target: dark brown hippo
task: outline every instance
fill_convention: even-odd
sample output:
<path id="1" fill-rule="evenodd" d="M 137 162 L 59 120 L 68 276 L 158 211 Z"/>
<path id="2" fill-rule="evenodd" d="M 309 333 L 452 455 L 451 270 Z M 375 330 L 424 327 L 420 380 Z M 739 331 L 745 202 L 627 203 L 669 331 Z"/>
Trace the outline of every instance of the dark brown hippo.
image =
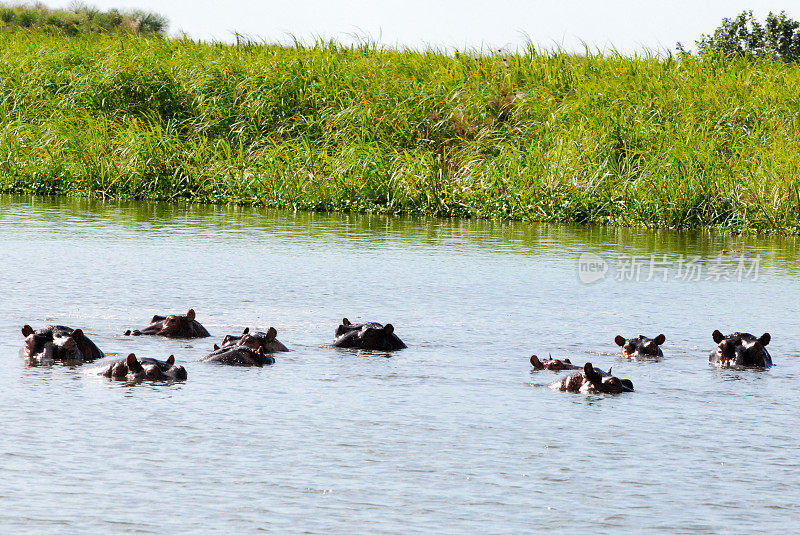
<path id="1" fill-rule="evenodd" d="M 141 330 L 126 331 L 124 335 L 153 335 L 176 338 L 198 338 L 211 336 L 208 332 L 195 318 L 195 310 L 189 309 L 186 315 L 173 314 L 166 316 L 161 316 L 157 315 L 152 318 L 149 326 Z"/>
<path id="2" fill-rule="evenodd" d="M 665 341 L 665 334 L 660 334 L 653 339 L 640 335 L 634 338 L 627 339 L 618 334 L 615 338 L 615 343 L 621 347 L 621 353 L 623 357 L 632 359 L 651 358 L 649 359 L 664 357 L 660 347 Z"/>
<path id="3" fill-rule="evenodd" d="M 583 369 L 579 366 L 573 365 L 569 359 L 554 359 L 551 357 L 546 360 L 542 361 L 534 354 L 530 359 L 531 364 L 535 370 L 542 370 L 544 369 L 553 371 L 574 370 L 578 370 Z"/>
<path id="4" fill-rule="evenodd" d="M 24 346 L 20 351 L 21 356 L 29 360 L 40 361 L 52 361 L 56 360 L 69 361 L 89 361 L 105 357 L 104 353 L 85 335 L 81 329 L 74 329 L 63 326 L 47 326 L 41 329 L 35 330 L 29 325 L 24 325 L 21 332 L 25 338 Z"/>
<path id="5" fill-rule="evenodd" d="M 584 367 L 582 372 L 571 374 L 549 385 L 551 388 L 562 391 L 581 393 L 605 393 L 614 394 L 624 392 L 631 392 L 634 390 L 632 382 L 627 379 L 621 379 L 606 373 L 592 366 L 592 364 L 587 362 Z"/>
<path id="6" fill-rule="evenodd" d="M 369 322 L 357 324 L 353 324 L 346 318 L 344 318 L 341 325 L 337 328 L 333 345 L 337 347 L 386 351 L 402 349 L 407 347 L 394 332 L 394 327 L 390 324 L 383 325 L 379 323 Z"/>
<path id="7" fill-rule="evenodd" d="M 200 359 L 201 362 L 214 362 L 227 365 L 236 366 L 258 366 L 271 365 L 275 363 L 275 359 L 272 355 L 265 353 L 262 347 L 255 349 L 247 345 L 229 345 L 221 348 L 215 344 L 213 352 Z"/>
<path id="8" fill-rule="evenodd" d="M 742 333 L 736 332 L 727 336 L 723 335 L 719 330 L 715 330 L 712 334 L 713 341 L 719 345 L 710 353 L 709 362 L 718 367 L 754 367 L 767 368 L 773 365 L 771 357 L 765 347 L 769 344 L 771 337 L 769 333 L 764 333 L 759 339 L 748 333 Z"/>
<path id="9" fill-rule="evenodd" d="M 99 374 L 103 376 L 115 379 L 121 379 L 130 381 L 149 380 L 157 381 L 168 380 L 186 380 L 187 376 L 187 372 L 183 366 L 175 365 L 175 358 L 173 354 L 165 361 L 149 358 L 137 358 L 132 352 L 127 358 L 118 360 L 113 362 Z"/>
<path id="10" fill-rule="evenodd" d="M 259 331 L 250 334 L 250 328 L 245 328 L 241 336 L 231 335 L 226 335 L 222 342 L 222 347 L 237 345 L 245 345 L 255 350 L 261 347 L 264 353 L 281 352 L 289 351 L 286 346 L 276 339 L 277 331 L 274 327 L 270 327 L 266 333 Z"/>

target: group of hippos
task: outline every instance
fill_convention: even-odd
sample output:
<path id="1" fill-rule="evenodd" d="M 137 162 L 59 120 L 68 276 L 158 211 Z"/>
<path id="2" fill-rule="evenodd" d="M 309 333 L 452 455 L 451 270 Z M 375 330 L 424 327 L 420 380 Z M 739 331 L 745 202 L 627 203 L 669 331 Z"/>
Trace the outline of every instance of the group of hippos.
<path id="1" fill-rule="evenodd" d="M 633 383 L 628 379 L 621 379 L 611 375 L 611 370 L 605 372 L 588 362 L 582 367 L 574 365 L 567 359 L 553 359 L 541 360 L 534 354 L 530 359 L 531 364 L 536 371 L 545 369 L 553 371 L 580 370 L 550 384 L 551 388 L 563 391 L 586 393 L 610 393 L 633 392 Z M 736 332 L 726 336 L 718 330 L 712 332 L 712 338 L 717 345 L 710 353 L 709 362 L 719 368 L 767 368 L 772 366 L 772 359 L 765 346 L 769 344 L 771 337 L 768 332 L 757 338 L 749 333 Z M 660 334 L 653 339 L 641 335 L 634 338 L 627 339 L 620 335 L 615 336 L 615 343 L 621 347 L 621 356 L 633 360 L 648 359 L 656 359 L 664 356 L 660 347 L 666 340 L 665 334 Z"/>
<path id="2" fill-rule="evenodd" d="M 21 329 L 26 342 L 20 352 L 23 357 L 32 362 L 67 361 L 71 362 L 92 361 L 106 356 L 80 329 L 50 325 L 36 331 L 28 324 Z M 246 327 L 241 335 L 226 335 L 220 345 L 214 344 L 213 351 L 199 360 L 234 366 L 263 366 L 275 363 L 274 353 L 288 351 L 287 347 L 276 339 L 277 331 L 273 326 L 265 332 L 252 332 Z M 595 367 L 588 361 L 583 367 L 573 365 L 569 359 L 540 359 L 534 355 L 529 359 L 534 370 L 577 371 L 551 384 L 551 388 L 569 392 L 614 394 L 634 391 L 633 384 L 629 379 L 621 379 Z M 772 366 L 772 360 L 766 348 L 771 338 L 768 332 L 757 338 L 749 333 L 736 332 L 726 336 L 716 329 L 711 335 L 717 346 L 710 353 L 709 362 L 718 367 L 753 367 L 764 368 Z M 185 368 L 176 364 L 174 354 L 164 361 L 151 358 L 138 358 L 133 352 L 124 359 L 116 360 L 100 369 L 99 375 L 128 381 L 151 380 L 184 380 L 188 377 Z M 345 317 L 335 331 L 333 346 L 387 352 L 407 347 L 395 333 L 392 325 L 369 322 L 353 324 Z M 187 313 L 153 317 L 148 326 L 140 330 L 128 330 L 123 334 L 132 336 L 151 335 L 172 338 L 195 338 L 210 337 L 209 333 L 196 319 L 195 310 L 189 309 Z M 618 334 L 615 339 L 623 357 L 635 360 L 664 357 L 660 347 L 666 340 L 664 333 L 652 338 L 643 336 L 627 339 Z"/>
<path id="3" fill-rule="evenodd" d="M 103 353 L 82 330 L 63 326 L 49 326 L 36 330 L 26 324 L 21 331 L 26 340 L 19 354 L 30 362 L 46 363 L 55 361 L 86 362 L 106 357 Z M 250 328 L 245 328 L 242 335 L 226 335 L 220 345 L 214 344 L 212 352 L 199 360 L 234 366 L 263 366 L 275 363 L 273 353 L 289 351 L 277 338 L 277 330 L 271 326 L 267 332 L 250 332 Z M 184 367 L 176 364 L 173 354 L 163 361 L 152 358 L 139 358 L 131 352 L 126 358 L 114 361 L 100 371 L 99 375 L 111 378 L 131 381 L 146 380 L 186 380 L 187 373 Z M 354 324 L 345 318 L 336 330 L 333 346 L 337 347 L 384 351 L 401 349 L 407 347 L 394 332 L 393 326 L 370 322 Z M 190 308 L 186 314 L 155 315 L 146 328 L 125 331 L 125 335 L 133 336 L 150 335 L 172 338 L 201 338 L 210 336 L 209 332 L 196 320 L 196 312 Z"/>

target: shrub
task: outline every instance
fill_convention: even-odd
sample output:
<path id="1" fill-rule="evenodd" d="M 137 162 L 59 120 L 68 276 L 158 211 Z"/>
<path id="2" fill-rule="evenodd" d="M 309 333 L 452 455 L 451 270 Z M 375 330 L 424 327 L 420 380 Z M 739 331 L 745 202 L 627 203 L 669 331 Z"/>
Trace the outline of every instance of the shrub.
<path id="1" fill-rule="evenodd" d="M 699 53 L 720 52 L 729 55 L 740 55 L 750 57 L 767 57 L 789 61 L 800 61 L 800 23 L 790 18 L 783 11 L 779 14 L 769 13 L 763 25 L 754 17 L 752 11 L 744 11 L 732 19 L 724 18 L 721 25 L 716 29 L 712 35 L 702 35 L 700 40 L 696 41 Z M 679 45 L 679 51 L 683 48 Z"/>
<path id="2" fill-rule="evenodd" d="M 58 10 L 50 9 L 38 2 L 34 7 L 0 5 L 0 29 L 11 30 L 18 27 L 36 30 L 59 30 L 71 35 L 88 32 L 116 32 L 139 33 L 147 35 L 161 35 L 167 30 L 168 20 L 161 15 L 140 10 L 124 12 L 114 9 L 105 12 L 76 2 L 67 10 Z"/>

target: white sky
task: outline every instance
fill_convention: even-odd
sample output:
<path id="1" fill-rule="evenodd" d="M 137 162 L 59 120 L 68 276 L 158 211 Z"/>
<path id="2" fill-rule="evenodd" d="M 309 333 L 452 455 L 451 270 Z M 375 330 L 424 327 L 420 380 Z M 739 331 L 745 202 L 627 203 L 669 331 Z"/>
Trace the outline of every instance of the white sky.
<path id="1" fill-rule="evenodd" d="M 800 19 L 800 0 L 779 2 L 754 0 L 560 0 L 263 0 L 88 0 L 87 4 L 104 9 L 146 9 L 169 17 L 169 34 L 184 32 L 194 39 L 224 41 L 231 41 L 235 32 L 268 42 L 287 41 L 290 34 L 307 41 L 319 36 L 343 42 L 351 42 L 365 36 L 390 46 L 453 48 L 513 48 L 525 42 L 528 36 L 538 47 L 551 48 L 560 46 L 570 51 L 582 50 L 584 41 L 592 50 L 613 48 L 627 54 L 645 50 L 674 49 L 678 40 L 688 47 L 703 33 L 711 33 L 725 17 L 732 17 L 744 10 L 752 10 L 761 21 L 769 11 L 786 10 L 788 15 L 796 20 Z M 68 7 L 71 0 L 44 0 L 49 7 Z"/>

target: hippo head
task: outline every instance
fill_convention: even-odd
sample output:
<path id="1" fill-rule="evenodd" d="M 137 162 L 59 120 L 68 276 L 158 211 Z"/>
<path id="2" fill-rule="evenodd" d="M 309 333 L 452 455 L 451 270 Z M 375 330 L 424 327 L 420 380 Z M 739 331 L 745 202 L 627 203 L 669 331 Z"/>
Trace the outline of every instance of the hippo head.
<path id="1" fill-rule="evenodd" d="M 249 326 L 243 330 L 243 334 L 239 336 L 231 335 L 227 335 L 223 338 L 222 345 L 223 347 L 239 343 L 239 341 L 243 339 L 245 335 L 248 335 L 250 331 Z"/>
<path id="2" fill-rule="evenodd" d="M 25 338 L 22 354 L 26 359 L 45 360 L 83 360 L 84 356 L 80 348 L 84 335 L 81 329 L 49 328 L 37 332 L 29 325 L 25 325 L 22 329 L 22 333 Z"/>
<path id="3" fill-rule="evenodd" d="M 167 380 L 171 379 L 176 380 L 185 380 L 188 376 L 184 367 L 175 365 L 175 358 L 172 354 L 166 361 L 162 361 L 150 358 L 138 359 L 135 354 L 131 353 L 124 359 L 114 362 L 100 374 L 111 378 L 132 381 L 148 380 L 155 381 Z"/>
<path id="4" fill-rule="evenodd" d="M 252 349 L 256 350 L 269 346 L 267 345 L 274 341 L 277 335 L 277 331 L 274 327 L 270 327 L 266 333 L 259 333 L 255 336 L 249 334 L 249 329 L 245 329 L 244 333 L 238 342 L 238 345 L 249 347 Z M 223 346 L 225 345 L 225 341 L 223 339 Z"/>
<path id="5" fill-rule="evenodd" d="M 387 324 L 383 327 L 375 326 L 364 326 L 359 332 L 358 338 L 360 339 L 363 346 L 367 348 L 377 348 L 382 349 L 391 347 L 391 336 L 394 332 L 394 328 L 392 324 Z"/>
<path id="6" fill-rule="evenodd" d="M 193 331 L 193 322 L 195 319 L 195 310 L 189 309 L 186 315 L 182 315 L 174 314 L 163 317 L 161 329 L 158 331 L 158 335 L 169 337 L 171 336 L 180 337 L 186 336 Z M 152 318 L 158 321 L 159 316 Z M 150 323 L 156 323 L 152 321 Z"/>
<path id="7" fill-rule="evenodd" d="M 709 361 L 718 367 L 742 366 L 747 367 L 772 367 L 771 357 L 766 348 L 771 339 L 770 333 L 765 333 L 758 338 L 748 333 L 742 333 L 736 332 L 725 337 L 719 330 L 715 330 L 712 334 L 713 341 L 719 345 L 710 354 Z"/>
<path id="8" fill-rule="evenodd" d="M 208 332 L 200 323 L 195 320 L 195 310 L 189 309 L 186 315 L 173 314 L 165 316 L 156 315 L 152 317 L 149 325 L 143 329 L 126 330 L 124 334 L 133 336 L 146 335 L 154 335 L 167 337 L 184 338 L 197 338 L 210 336 Z"/>
<path id="9" fill-rule="evenodd" d="M 353 328 L 351 323 L 348 318 L 343 318 L 342 322 L 337 328 L 335 332 L 335 337 L 338 337 L 354 329 Z"/>
<path id="10" fill-rule="evenodd" d="M 177 380 L 187 380 L 187 373 L 184 367 L 180 365 L 175 365 L 175 359 L 174 355 L 170 355 L 165 362 L 167 368 L 162 370 L 163 375 L 167 378 Z"/>
<path id="11" fill-rule="evenodd" d="M 627 379 L 621 379 L 610 374 L 610 369 L 608 375 L 598 372 L 588 361 L 585 365 L 583 374 L 590 385 L 584 384 L 581 390 L 593 391 L 593 392 L 614 394 L 624 392 L 630 392 L 634 391 L 633 385 L 631 381 Z"/>
<path id="12" fill-rule="evenodd" d="M 550 387 L 561 391 L 585 393 L 603 393 L 614 394 L 624 392 L 631 392 L 634 390 L 632 382 L 627 379 L 621 379 L 611 375 L 611 370 L 607 373 L 597 368 L 594 368 L 592 364 L 587 362 L 580 373 L 575 373 L 565 377 L 551 384 Z"/>
<path id="13" fill-rule="evenodd" d="M 112 365 L 111 376 L 118 378 L 124 377 L 129 380 L 151 380 L 155 381 L 172 379 L 175 380 L 186 380 L 187 374 L 184 367 L 175 364 L 175 359 L 174 355 L 170 355 L 166 361 L 161 361 L 153 359 L 147 358 L 140 360 L 132 352 L 124 361 L 120 361 L 116 367 Z M 127 368 L 127 373 L 122 373 L 122 368 Z"/>
<path id="14" fill-rule="evenodd" d="M 334 346 L 352 348 L 386 351 L 402 349 L 407 347 L 394 332 L 394 327 L 390 324 L 383 325 L 379 323 L 372 322 L 368 322 L 357 324 L 353 324 L 345 317 L 339 326 L 336 330 Z"/>
<path id="15" fill-rule="evenodd" d="M 126 359 L 127 372 L 126 377 L 129 380 L 164 380 L 164 375 L 160 368 L 155 364 L 146 363 L 140 362 L 132 352 Z"/>
<path id="16" fill-rule="evenodd" d="M 530 359 L 531 364 L 535 370 L 541 370 L 545 369 L 553 371 L 559 371 L 575 369 L 580 369 L 578 366 L 572 365 L 570 359 L 553 359 L 552 357 L 546 360 L 542 361 L 534 354 Z"/>
<path id="17" fill-rule="evenodd" d="M 110 367 L 101 374 L 115 379 L 125 379 L 128 373 L 128 368 L 127 359 L 123 360 L 117 361 L 108 366 Z"/>
<path id="18" fill-rule="evenodd" d="M 660 334 L 652 339 L 642 335 L 630 339 L 626 339 L 620 335 L 615 336 L 615 343 L 621 347 L 621 352 L 623 357 L 636 359 L 641 358 L 646 358 L 663 357 L 662 349 L 659 346 L 663 344 L 665 340 L 665 334 Z"/>

